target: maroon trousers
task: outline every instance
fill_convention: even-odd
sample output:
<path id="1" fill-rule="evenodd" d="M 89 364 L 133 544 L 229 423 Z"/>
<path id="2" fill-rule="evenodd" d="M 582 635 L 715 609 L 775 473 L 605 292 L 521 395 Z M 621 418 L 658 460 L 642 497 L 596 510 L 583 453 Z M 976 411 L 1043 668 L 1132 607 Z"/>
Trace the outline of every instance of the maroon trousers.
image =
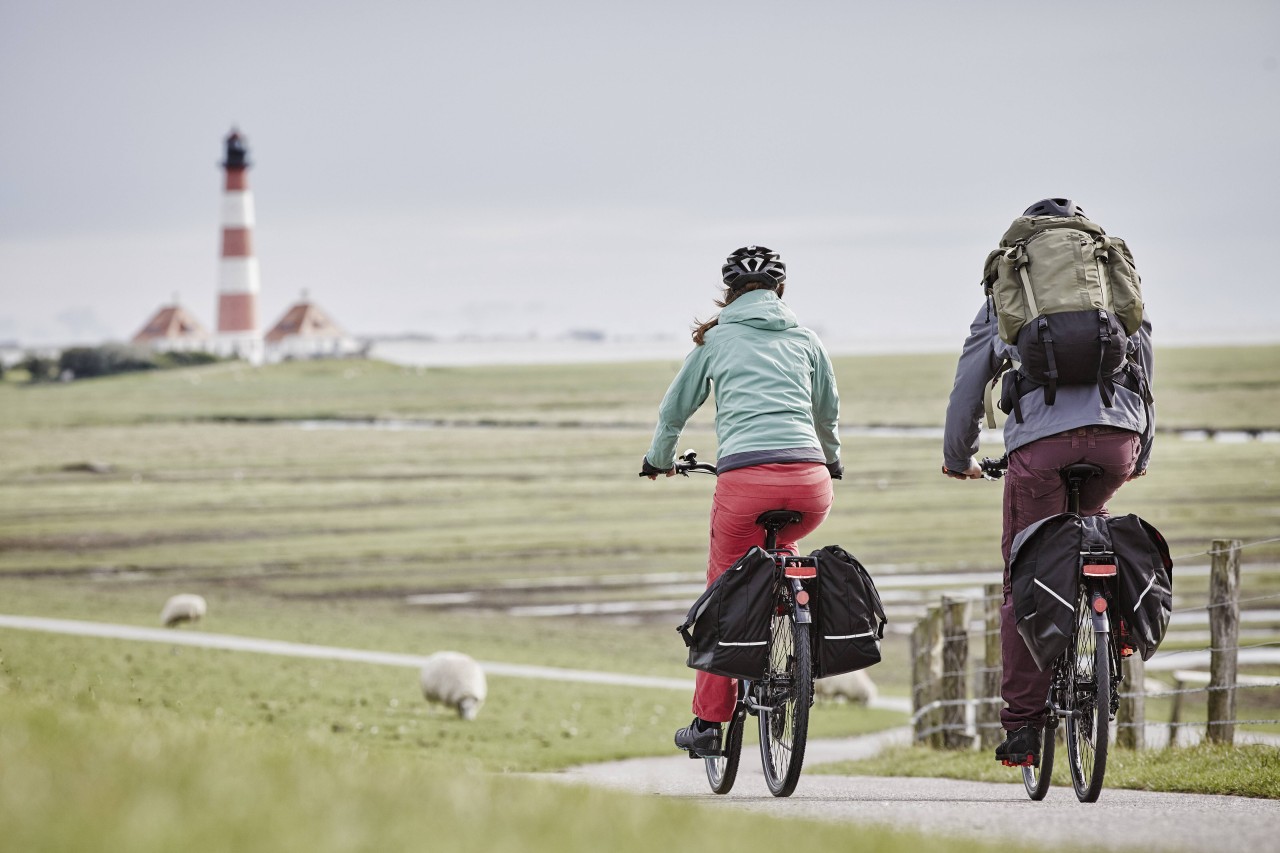
<path id="1" fill-rule="evenodd" d="M 796 552 L 797 541 L 815 530 L 828 515 L 834 497 L 829 469 L 818 463 L 783 463 L 752 466 L 728 471 L 718 476 L 711 512 L 711 530 L 707 578 L 708 586 L 753 546 L 764 547 L 765 531 L 754 522 L 765 511 L 780 509 L 796 510 L 804 514 L 801 523 L 780 530 L 778 547 Z M 737 699 L 737 683 L 735 679 L 697 671 L 692 712 L 701 719 L 714 722 L 729 722 Z"/>
<path id="2" fill-rule="evenodd" d="M 1011 584 L 1008 564 L 1012 542 L 1019 532 L 1036 521 L 1067 510 L 1068 490 L 1058 470 L 1067 465 L 1086 461 L 1103 467 L 1103 476 L 1091 479 L 1081 487 L 1080 508 L 1081 515 L 1107 515 L 1106 504 L 1133 472 L 1141 441 L 1138 433 L 1107 426 L 1089 426 L 1038 439 L 1010 453 L 1008 470 L 1005 478 L 1002 552 L 1004 560 L 1003 599 L 1001 610 L 1002 681 L 1001 692 L 1007 707 L 1000 712 L 1003 727 L 1011 731 L 1028 724 L 1038 727 L 1042 721 L 1052 673 L 1040 671 L 1017 630 L 1011 598 Z"/>

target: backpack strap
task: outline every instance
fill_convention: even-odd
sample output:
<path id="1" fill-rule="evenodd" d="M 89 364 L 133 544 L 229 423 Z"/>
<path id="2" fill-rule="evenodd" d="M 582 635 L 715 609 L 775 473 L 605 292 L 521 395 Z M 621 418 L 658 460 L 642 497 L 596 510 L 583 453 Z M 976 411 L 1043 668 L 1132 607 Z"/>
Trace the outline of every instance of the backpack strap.
<path id="1" fill-rule="evenodd" d="M 1047 365 L 1046 376 L 1048 381 L 1044 389 L 1044 398 L 1046 406 L 1053 406 L 1056 400 L 1057 381 L 1059 374 L 1056 364 L 1056 358 L 1053 347 L 1053 342 L 1047 318 L 1039 317 L 1037 321 L 1037 329 L 1039 341 L 1044 345 Z"/>
<path id="2" fill-rule="evenodd" d="M 1100 333 L 1099 338 L 1100 344 L 1099 367 L 1097 381 L 1100 396 L 1105 407 L 1111 408 L 1113 404 L 1114 392 L 1113 376 L 1103 374 L 1103 365 L 1106 361 L 1107 352 L 1112 344 L 1108 312 L 1099 308 L 1098 315 Z"/>
<path id="3" fill-rule="evenodd" d="M 1097 267 L 1101 292 L 1103 307 L 1109 310 L 1113 308 L 1112 296 L 1108 272 L 1110 239 L 1104 235 L 1096 239 L 1095 243 L 1094 256 Z"/>
<path id="4" fill-rule="evenodd" d="M 1020 404 L 1020 400 L 1024 393 L 1021 388 L 1020 383 L 1022 376 L 1021 369 L 1013 374 L 1013 381 L 1014 391 L 1012 401 L 1013 412 L 1016 424 L 1022 424 L 1024 419 Z"/>
<path id="5" fill-rule="evenodd" d="M 987 388 L 984 396 L 986 420 L 987 429 L 995 429 L 997 425 L 995 420 L 993 400 L 994 394 L 994 390 L 1001 377 L 1012 365 L 1012 360 L 1009 358 L 1005 358 L 1001 365 L 997 368 L 996 372 Z"/>
<path id="6" fill-rule="evenodd" d="M 1014 264 L 1019 274 L 1028 308 L 1032 318 L 1040 316 L 1040 311 L 1034 296 L 1027 269 L 1030 261 L 1021 243 L 1011 250 L 1008 257 Z"/>

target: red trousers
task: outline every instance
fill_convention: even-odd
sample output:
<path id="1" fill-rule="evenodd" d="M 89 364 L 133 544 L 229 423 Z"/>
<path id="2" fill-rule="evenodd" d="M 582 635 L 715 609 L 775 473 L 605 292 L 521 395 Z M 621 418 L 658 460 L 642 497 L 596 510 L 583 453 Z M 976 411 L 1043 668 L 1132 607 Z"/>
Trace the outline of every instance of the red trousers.
<path id="1" fill-rule="evenodd" d="M 1088 480 L 1081 488 L 1080 515 L 1108 515 L 1106 504 L 1133 472 L 1140 445 L 1138 433 L 1107 426 L 1089 426 L 1038 439 L 1011 452 L 1005 481 L 1002 550 L 1004 561 L 1004 586 L 1001 613 L 1002 680 L 1001 693 L 1007 707 L 1001 711 L 1002 725 L 1011 731 L 1031 723 L 1038 727 L 1042 720 L 1052 672 L 1040 671 L 1017 630 L 1011 597 L 1011 583 L 1008 563 L 1012 542 L 1019 532 L 1036 521 L 1067 510 L 1068 491 L 1058 469 L 1077 462 L 1089 462 L 1103 467 L 1103 476 Z"/>
<path id="2" fill-rule="evenodd" d="M 710 543 L 707 581 L 709 585 L 753 546 L 764 546 L 765 530 L 754 523 L 762 512 L 778 509 L 796 510 L 804 515 L 799 524 L 786 527 L 780 532 L 778 546 L 798 553 L 797 541 L 815 530 L 828 515 L 834 498 L 830 474 L 824 465 L 813 463 L 763 464 L 734 470 L 718 475 L 710 518 Z M 699 671 L 696 675 L 693 709 L 695 715 L 707 721 L 726 722 L 731 718 L 737 695 L 736 680 Z"/>

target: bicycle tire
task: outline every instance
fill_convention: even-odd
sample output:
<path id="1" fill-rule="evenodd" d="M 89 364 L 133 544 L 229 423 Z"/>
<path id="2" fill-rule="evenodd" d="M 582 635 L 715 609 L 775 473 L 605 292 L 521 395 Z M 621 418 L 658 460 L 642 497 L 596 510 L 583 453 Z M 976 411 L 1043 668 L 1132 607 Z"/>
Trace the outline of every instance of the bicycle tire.
<path id="1" fill-rule="evenodd" d="M 1022 774 L 1024 785 L 1030 798 L 1034 801 L 1040 801 L 1044 799 L 1050 787 L 1054 760 L 1056 733 L 1056 729 L 1045 727 L 1042 732 L 1042 740 L 1040 762 L 1039 768 L 1034 767 L 1022 767 Z"/>
<path id="2" fill-rule="evenodd" d="M 1111 675 L 1110 670 L 1110 634 L 1106 631 L 1095 631 L 1089 592 L 1083 590 L 1078 601 L 1076 625 L 1073 640 L 1068 652 L 1073 658 L 1069 666 L 1066 702 L 1071 713 L 1066 720 L 1066 736 L 1069 766 L 1076 795 L 1081 802 L 1096 802 L 1101 792 L 1109 747 Z"/>
<path id="3" fill-rule="evenodd" d="M 745 724 L 745 710 L 740 703 L 734 710 L 733 717 L 724 727 L 721 756 L 704 758 L 707 777 L 713 793 L 722 795 L 730 792 L 735 782 L 740 760 L 743 735 Z"/>
<path id="4" fill-rule="evenodd" d="M 780 591 L 772 620 L 768 669 L 764 677 L 755 684 L 759 704 L 767 707 L 758 712 L 761 755 L 766 784 L 775 797 L 788 797 L 795 789 L 801 772 L 806 744 L 809 712 L 813 697 L 813 676 L 809 625 L 796 623 L 791 611 L 789 590 Z"/>

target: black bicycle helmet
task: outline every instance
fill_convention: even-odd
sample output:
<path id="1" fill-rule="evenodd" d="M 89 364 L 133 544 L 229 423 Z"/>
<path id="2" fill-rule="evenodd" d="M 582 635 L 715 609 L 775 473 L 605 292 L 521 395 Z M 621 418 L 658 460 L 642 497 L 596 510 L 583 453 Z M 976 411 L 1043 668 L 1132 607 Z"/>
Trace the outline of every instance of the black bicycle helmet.
<path id="1" fill-rule="evenodd" d="M 722 268 L 722 279 L 724 284 L 733 291 L 755 282 L 776 286 L 784 283 L 786 279 L 786 268 L 779 255 L 766 247 L 753 245 L 737 249 L 727 259 Z"/>
<path id="2" fill-rule="evenodd" d="M 1049 198 L 1038 201 L 1024 211 L 1023 216 L 1052 216 L 1065 217 L 1078 216 L 1087 218 L 1085 212 L 1074 201 L 1064 198 Z"/>

